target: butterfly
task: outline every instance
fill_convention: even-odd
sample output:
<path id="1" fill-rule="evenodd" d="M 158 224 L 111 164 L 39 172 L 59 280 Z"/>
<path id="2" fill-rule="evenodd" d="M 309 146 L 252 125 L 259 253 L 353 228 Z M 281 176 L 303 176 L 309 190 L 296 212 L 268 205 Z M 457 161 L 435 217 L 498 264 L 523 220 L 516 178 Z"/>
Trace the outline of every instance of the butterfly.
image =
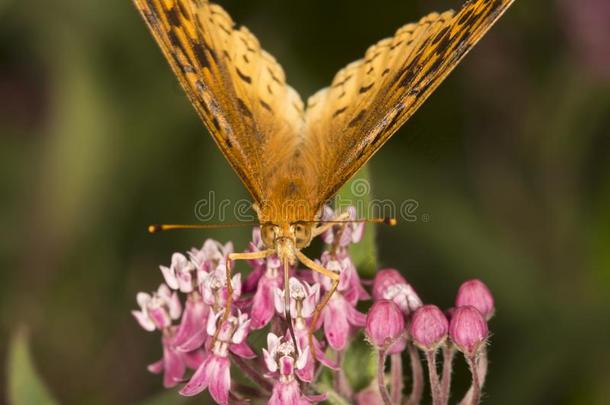
<path id="1" fill-rule="evenodd" d="M 261 235 L 266 248 L 261 252 L 233 253 L 227 259 L 228 298 L 232 296 L 231 265 L 234 260 L 250 260 L 277 254 L 284 265 L 284 285 L 288 286 L 289 267 L 298 262 L 332 279 L 332 285 L 317 305 L 310 327 L 310 339 L 320 314 L 339 284 L 339 276 L 300 252 L 317 236 L 334 225 L 348 221 L 344 216 L 327 223 L 320 222 L 321 208 L 415 112 L 463 58 L 510 6 L 515 0 L 470 0 L 457 12 L 431 13 L 416 22 L 400 27 L 393 37 L 381 40 L 366 51 L 364 58 L 349 64 L 337 73 L 330 86 L 317 92 L 304 103 L 298 93 L 288 85 L 282 68 L 272 56 L 262 49 L 256 37 L 245 26 L 237 27 L 227 12 L 219 5 L 203 0 L 133 0 L 195 109 L 220 149 L 251 195 L 261 228 Z M 223 321 L 228 317 L 232 306 L 229 298 Z M 289 308 L 289 290 L 285 288 L 285 308 Z"/>

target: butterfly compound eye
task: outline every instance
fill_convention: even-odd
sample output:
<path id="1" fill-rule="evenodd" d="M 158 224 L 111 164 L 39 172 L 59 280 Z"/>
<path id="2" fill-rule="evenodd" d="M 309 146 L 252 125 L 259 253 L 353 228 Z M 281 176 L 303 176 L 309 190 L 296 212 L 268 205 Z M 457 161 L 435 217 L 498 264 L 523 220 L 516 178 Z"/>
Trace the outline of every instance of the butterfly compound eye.
<path id="1" fill-rule="evenodd" d="M 311 237 L 311 225 L 297 222 L 293 224 L 295 239 L 297 247 L 300 248 L 306 247 L 310 243 Z"/>
<path id="2" fill-rule="evenodd" d="M 261 238 L 263 242 L 267 248 L 273 248 L 274 244 L 274 241 L 276 237 L 276 226 L 272 224 L 264 224 L 261 228 Z"/>

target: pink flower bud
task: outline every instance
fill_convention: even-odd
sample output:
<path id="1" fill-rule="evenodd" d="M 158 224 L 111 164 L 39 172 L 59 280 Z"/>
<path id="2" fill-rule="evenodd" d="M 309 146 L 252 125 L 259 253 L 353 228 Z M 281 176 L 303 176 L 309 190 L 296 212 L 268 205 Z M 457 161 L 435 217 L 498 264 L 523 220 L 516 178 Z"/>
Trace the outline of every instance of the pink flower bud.
<path id="1" fill-rule="evenodd" d="M 424 351 L 435 351 L 445 340 L 448 333 L 449 323 L 446 317 L 440 309 L 434 305 L 425 305 L 416 310 L 412 317 L 411 324 L 409 330 L 411 336 L 415 344 Z"/>
<path id="2" fill-rule="evenodd" d="M 468 356 L 473 356 L 485 342 L 488 335 L 488 330 L 487 323 L 479 311 L 474 306 L 462 306 L 457 308 L 453 311 L 450 323 L 449 330 L 450 337 L 453 342 L 461 352 Z"/>
<path id="3" fill-rule="evenodd" d="M 455 307 L 465 306 L 469 305 L 475 307 L 484 317 L 487 321 L 491 318 L 495 312 L 494 301 L 493 297 L 488 287 L 481 281 L 477 279 L 473 279 L 465 282 L 461 285 L 458 291 L 455 303 Z"/>
<path id="4" fill-rule="evenodd" d="M 388 354 L 397 353 L 403 350 L 405 346 L 405 340 L 402 336 L 405 329 L 403 314 L 399 307 L 394 302 L 387 300 L 381 300 L 374 303 L 367 314 L 365 331 L 370 342 L 378 348 L 388 348 Z"/>
<path id="5" fill-rule="evenodd" d="M 383 299 L 391 300 L 397 304 L 403 312 L 407 315 L 414 311 L 418 308 L 422 306 L 422 302 L 413 288 L 407 282 L 401 274 L 395 269 L 385 269 L 377 272 L 373 283 L 372 294 L 375 301 Z"/>

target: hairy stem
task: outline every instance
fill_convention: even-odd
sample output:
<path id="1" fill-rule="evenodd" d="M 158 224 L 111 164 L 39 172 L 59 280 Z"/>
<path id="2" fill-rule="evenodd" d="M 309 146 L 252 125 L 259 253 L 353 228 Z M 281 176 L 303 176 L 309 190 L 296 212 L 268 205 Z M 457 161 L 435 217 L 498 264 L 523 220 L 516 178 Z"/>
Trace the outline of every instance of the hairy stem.
<path id="1" fill-rule="evenodd" d="M 432 401 L 434 405 L 441 405 L 442 403 L 440 384 L 436 366 L 436 350 L 431 350 L 426 352 L 426 358 L 428 367 L 430 386 L 431 387 Z"/>
<path id="2" fill-rule="evenodd" d="M 394 404 L 399 404 L 402 402 L 403 380 L 403 373 L 402 360 L 401 353 L 395 353 L 391 355 L 391 399 Z"/>
<path id="3" fill-rule="evenodd" d="M 380 394 L 385 405 L 392 405 L 391 399 L 385 384 L 385 372 L 386 350 L 384 349 L 380 349 L 378 355 L 378 364 L 377 377 L 379 389 Z"/>
<path id="4" fill-rule="evenodd" d="M 325 384 L 311 384 L 317 393 L 324 392 L 328 396 L 326 401 L 333 405 L 347 405 L 351 404 L 344 398 L 329 386 Z"/>
<path id="5" fill-rule="evenodd" d="M 233 362 L 244 374 L 250 378 L 259 385 L 262 389 L 268 393 L 271 392 L 272 387 L 271 383 L 264 378 L 259 371 L 255 370 L 248 362 L 236 355 L 232 355 L 231 358 Z"/>
<path id="6" fill-rule="evenodd" d="M 411 392 L 407 401 L 407 405 L 416 405 L 420 403 L 422 398 L 424 385 L 423 382 L 423 370 L 420 357 L 418 352 L 411 342 L 407 343 L 407 348 L 409 352 L 412 376 L 412 385 Z"/>
<path id="7" fill-rule="evenodd" d="M 479 398 L 480 396 L 480 392 L 484 386 L 488 369 L 488 357 L 486 347 L 483 347 L 478 355 L 478 357 L 475 362 L 477 369 L 477 375 L 479 382 Z M 471 386 L 464 397 L 460 402 L 459 405 L 468 405 L 472 403 L 472 398 L 474 394 L 474 388 L 475 387 Z"/>
<path id="8" fill-rule="evenodd" d="M 455 353 L 455 349 L 450 343 L 446 343 L 443 349 L 443 368 L 441 382 L 441 395 L 443 404 L 448 404 L 449 399 L 450 395 L 450 391 L 452 375 L 453 360 Z"/>
<path id="9" fill-rule="evenodd" d="M 344 352 L 338 351 L 336 358 L 337 363 L 340 369 L 335 372 L 334 385 L 334 389 L 341 395 L 346 398 L 352 398 L 353 394 L 353 391 L 347 379 L 344 368 L 343 369 Z"/>
<path id="10" fill-rule="evenodd" d="M 478 405 L 480 401 L 481 387 L 479 377 L 478 367 L 476 359 L 476 355 L 474 356 L 468 356 L 467 360 L 472 376 L 472 383 L 471 390 L 468 392 L 472 391 L 472 395 L 470 399 L 469 404 L 474 405 Z"/>

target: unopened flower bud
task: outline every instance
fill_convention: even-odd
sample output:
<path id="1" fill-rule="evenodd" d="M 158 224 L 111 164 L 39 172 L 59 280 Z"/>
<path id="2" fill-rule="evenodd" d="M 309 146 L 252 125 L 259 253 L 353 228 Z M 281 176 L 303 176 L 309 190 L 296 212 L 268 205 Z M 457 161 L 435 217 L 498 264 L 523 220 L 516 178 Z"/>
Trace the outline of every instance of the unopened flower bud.
<path id="1" fill-rule="evenodd" d="M 458 291 L 455 303 L 455 307 L 465 306 L 469 305 L 475 307 L 483 316 L 487 321 L 491 318 L 495 312 L 494 301 L 493 297 L 488 287 L 481 281 L 477 279 L 473 279 L 465 282 L 461 285 Z"/>
<path id="2" fill-rule="evenodd" d="M 449 323 L 446 317 L 440 309 L 434 305 L 425 305 L 416 310 L 412 317 L 409 332 L 415 344 L 421 349 L 425 351 L 434 351 L 446 340 L 448 333 Z"/>
<path id="3" fill-rule="evenodd" d="M 393 269 L 385 269 L 378 272 L 375 277 L 372 290 L 373 299 L 376 300 L 386 299 L 395 302 L 406 315 L 410 314 L 418 308 L 422 306 L 422 301 L 411 286 L 397 270 Z"/>
<path id="4" fill-rule="evenodd" d="M 378 348 L 387 349 L 388 354 L 397 353 L 403 350 L 405 346 L 405 340 L 402 336 L 405 329 L 403 314 L 399 307 L 394 302 L 387 300 L 381 300 L 374 303 L 367 314 L 365 331 L 371 343 Z"/>
<path id="5" fill-rule="evenodd" d="M 488 335 L 488 326 L 482 314 L 474 306 L 462 306 L 456 308 L 452 314 L 449 329 L 449 333 L 452 341 L 461 352 L 468 356 L 473 356 L 485 342 Z"/>

